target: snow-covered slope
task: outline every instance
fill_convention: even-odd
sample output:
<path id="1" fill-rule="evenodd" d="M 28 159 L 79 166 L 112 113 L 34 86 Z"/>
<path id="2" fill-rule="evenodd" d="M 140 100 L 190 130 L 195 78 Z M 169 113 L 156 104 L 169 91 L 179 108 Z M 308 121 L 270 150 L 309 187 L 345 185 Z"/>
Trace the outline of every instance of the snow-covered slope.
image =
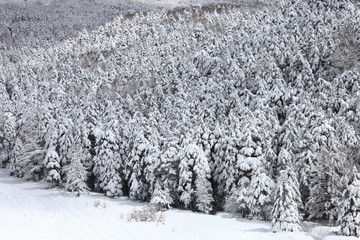
<path id="1" fill-rule="evenodd" d="M 123 14 L 139 12 L 156 11 L 163 9 L 172 9 L 178 7 L 184 7 L 194 5 L 198 6 L 205 4 L 235 4 L 243 6 L 250 4 L 259 4 L 264 1 L 244 0 L 127 0 L 123 1 L 111 0 L 82 0 L 78 1 L 68 0 L 0 0 L 0 57 L 6 49 L 8 52 L 4 55 L 16 55 L 15 51 L 19 48 L 24 52 L 26 48 L 28 53 L 40 47 L 47 47 L 70 38 L 76 38 L 80 32 L 85 29 L 90 31 L 95 30 Z M 18 61 L 14 59 L 11 61 Z"/>
<path id="2" fill-rule="evenodd" d="M 272 182 L 284 183 L 276 198 L 275 206 L 288 206 L 280 193 L 288 184 L 296 193 L 299 186 L 306 186 L 301 192 L 309 217 L 337 218 L 340 205 L 329 210 L 328 206 L 344 201 L 341 192 L 350 178 L 338 185 L 339 179 L 350 174 L 346 162 L 353 165 L 354 152 L 359 152 L 359 113 L 360 91 L 357 53 L 359 48 L 356 27 L 360 16 L 356 14 L 357 4 L 348 8 L 335 4 L 330 14 L 326 7 L 298 3 L 288 7 L 280 4 L 278 9 L 252 8 L 252 12 L 230 7 L 193 7 L 158 13 L 130 14 L 111 22 L 91 33 L 84 32 L 77 38 L 66 40 L 84 28 L 95 28 L 129 6 L 127 1 L 107 12 L 95 1 L 73 5 L 67 0 L 32 3 L 28 2 L 11 14 L 5 14 L 12 6 L 0 8 L 1 23 L 0 38 L 3 42 L 4 58 L 0 57 L 0 74 L 1 124 L 0 163 L 11 166 L 13 175 L 36 180 L 46 179 L 69 190 L 76 180 L 110 196 L 126 196 L 148 202 L 160 190 L 172 191 L 177 207 L 209 212 L 213 199 L 228 211 L 240 211 L 251 217 L 268 217 Z M 186 212 L 168 211 L 165 223 L 138 224 L 126 222 L 126 217 L 135 206 L 126 199 L 105 200 L 95 193 L 76 199 L 59 191 L 45 190 L 44 185 L 20 182 L 3 178 L 0 203 L 4 217 L 0 239 L 20 239 L 30 237 L 36 239 L 116 239 L 123 235 L 128 239 L 142 238 L 215 239 L 225 238 L 268 239 L 310 239 L 337 238 L 332 228 L 305 224 L 306 233 L 273 235 L 270 231 L 269 223 L 240 220 L 232 215 L 208 216 Z M 296 174 L 291 171 L 285 172 L 283 181 L 279 181 L 278 174 L 294 167 L 301 178 L 299 184 L 285 179 Z M 201 3 L 201 1 L 170 1 L 175 6 Z M 74 172 L 91 176 L 88 181 L 74 178 Z M 166 182 L 163 187 L 153 188 L 153 182 Z M 261 201 L 258 193 L 265 193 L 267 201 Z M 132 3 L 145 9 L 144 1 Z M 151 3 L 153 8 L 166 2 Z M 337 173 L 328 178 L 326 173 Z"/>
<path id="3" fill-rule="evenodd" d="M 32 4 L 44 5 L 64 3 L 72 3 L 72 5 L 80 5 L 85 3 L 100 4 L 104 4 L 102 5 L 108 4 L 131 3 L 137 2 L 138 3 L 143 3 L 146 5 L 174 5 L 178 6 L 185 5 L 199 4 L 218 3 L 236 3 L 249 2 L 253 2 L 257 3 L 263 1 L 257 0 L 127 0 L 123 1 L 113 0 L 82 0 L 78 1 L 64 0 L 0 0 L 0 4 L 10 3 L 21 4 L 25 5 Z"/>
<path id="4" fill-rule="evenodd" d="M 155 239 L 159 240 L 166 239 L 204 239 L 208 240 L 213 239 L 245 239 L 249 240 L 282 239 L 306 240 L 315 239 L 338 240 L 343 239 L 352 240 L 348 238 L 336 236 L 334 232 L 337 228 L 331 228 L 311 223 L 305 223 L 303 227 L 307 232 L 287 233 L 271 233 L 270 224 L 266 222 L 245 220 L 234 215 L 222 213 L 214 216 L 178 210 L 171 210 L 164 213 L 165 217 L 164 223 L 155 222 L 147 223 L 127 222 L 127 215 L 136 208 L 142 208 L 148 206 L 144 204 L 131 202 L 125 198 L 117 199 L 109 199 L 95 193 L 74 197 L 55 189 L 50 190 L 42 183 L 24 182 L 20 179 L 8 177 L 8 171 L 0 168 L 0 239 L 13 240 L 33 240 L 37 239 L 56 240 L 68 239 L 75 240 L 92 239 L 100 240 L 125 239 L 129 240 L 148 239 Z"/>

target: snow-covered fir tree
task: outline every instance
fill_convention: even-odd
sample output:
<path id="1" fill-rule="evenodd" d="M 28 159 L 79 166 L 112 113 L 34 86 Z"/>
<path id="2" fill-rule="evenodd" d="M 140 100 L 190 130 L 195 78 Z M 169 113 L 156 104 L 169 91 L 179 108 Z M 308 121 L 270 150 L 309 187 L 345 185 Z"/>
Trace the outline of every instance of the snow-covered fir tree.
<path id="1" fill-rule="evenodd" d="M 29 180 L 41 180 L 44 176 L 44 167 L 43 163 L 45 152 L 42 146 L 42 144 L 37 131 L 38 118 L 37 113 L 31 106 L 29 109 L 25 110 L 20 117 L 20 134 L 17 136 L 18 140 L 18 145 L 14 147 L 14 151 L 20 151 L 18 152 L 13 152 L 13 158 L 10 166 L 14 174 L 18 176 L 23 177 Z"/>
<path id="2" fill-rule="evenodd" d="M 93 159 L 94 163 L 93 173 L 94 173 L 96 180 L 96 188 L 101 191 L 105 192 L 105 195 L 112 197 L 123 196 L 122 187 L 122 180 L 121 165 L 119 151 L 119 147 L 116 141 L 115 135 L 111 130 L 107 130 L 103 131 L 100 129 L 95 129 L 93 133 L 96 138 L 97 146 L 96 148 L 95 146 L 96 154 Z"/>
<path id="3" fill-rule="evenodd" d="M 80 145 L 74 145 L 69 155 L 69 157 L 71 160 L 70 164 L 68 165 L 64 168 L 64 172 L 66 173 L 66 181 L 64 185 L 65 190 L 71 192 L 79 194 L 82 193 L 86 193 L 90 190 L 86 183 L 88 176 L 88 172 L 86 168 L 84 167 L 83 162 L 86 157 L 79 146 Z"/>
<path id="4" fill-rule="evenodd" d="M 339 204 L 343 190 L 346 184 L 347 171 L 351 169 L 344 159 L 344 154 L 339 151 L 335 152 L 326 150 L 327 149 L 321 148 L 319 159 L 317 161 L 317 166 L 313 166 L 311 173 L 309 174 L 311 181 L 309 187 L 310 191 L 306 206 L 309 213 L 309 218 L 326 218 L 332 221 L 336 221 L 340 205 Z"/>
<path id="5" fill-rule="evenodd" d="M 342 195 L 342 199 L 340 205 L 341 207 L 339 213 L 338 222 L 340 225 L 340 230 L 339 234 L 349 236 L 355 236 L 360 237 L 360 185 L 359 174 L 357 171 L 356 167 L 353 168 L 352 177 L 348 185 L 344 191 Z"/>
<path id="6" fill-rule="evenodd" d="M 289 231 L 301 231 L 300 222 L 302 218 L 299 212 L 300 193 L 298 189 L 298 182 L 293 180 L 295 175 L 292 170 L 289 168 L 280 172 L 280 175 L 277 180 L 277 186 L 275 192 L 275 199 L 274 205 L 272 211 L 272 232 Z"/>
<path id="7" fill-rule="evenodd" d="M 180 146 L 178 146 L 178 140 L 169 140 L 163 144 L 163 150 L 160 154 L 159 162 L 155 164 L 154 171 L 154 176 L 158 182 L 160 178 L 163 190 L 168 192 L 169 196 L 169 200 L 172 204 L 179 200 L 177 188 L 178 182 L 179 150 Z"/>
<path id="8" fill-rule="evenodd" d="M 158 149 L 150 143 L 150 142 L 145 136 L 144 131 L 139 130 L 134 133 L 134 140 L 132 144 L 132 149 L 126 161 L 126 165 L 125 169 L 126 173 L 126 178 L 128 182 L 129 186 L 129 195 L 131 199 L 148 200 L 151 198 L 151 187 L 153 186 L 155 178 L 153 173 L 154 171 L 154 164 L 158 158 Z"/>
<path id="9" fill-rule="evenodd" d="M 170 208 L 170 206 L 173 202 L 172 198 L 170 196 L 168 189 L 165 189 L 161 186 L 163 185 L 160 180 L 161 179 L 158 179 L 155 184 L 153 192 L 151 197 L 150 204 L 156 208 L 158 210 L 165 210 Z"/>
<path id="10" fill-rule="evenodd" d="M 274 188 L 274 183 L 272 179 L 266 174 L 266 170 L 262 167 L 259 167 L 255 172 L 252 178 L 248 188 L 249 193 L 248 195 L 247 204 L 250 211 L 250 215 L 255 218 L 266 219 L 270 219 L 271 217 L 269 213 L 271 211 L 272 195 Z"/>
<path id="11" fill-rule="evenodd" d="M 0 165 L 4 167 L 10 162 L 10 152 L 14 149 L 14 145 L 16 138 L 16 121 L 15 116 L 10 112 L 6 112 L 4 118 L 3 133 L 2 148 L 0 160 Z"/>
<path id="12" fill-rule="evenodd" d="M 61 168 L 60 163 L 60 159 L 57 152 L 56 151 L 55 146 L 51 146 L 47 151 L 45 155 L 44 161 L 43 163 L 45 167 L 46 171 L 46 175 L 47 175 L 45 180 L 48 182 L 50 182 L 54 185 L 59 184 L 61 180 L 60 171 Z"/>
<path id="13" fill-rule="evenodd" d="M 183 149 L 179 152 L 180 157 L 179 172 L 179 184 L 178 189 L 180 196 L 180 200 L 184 205 L 185 207 L 189 207 L 205 213 L 209 213 L 212 209 L 212 205 L 213 201 L 211 184 L 209 180 L 210 176 L 210 169 L 204 152 L 201 148 L 194 144 L 185 142 L 185 144 Z"/>

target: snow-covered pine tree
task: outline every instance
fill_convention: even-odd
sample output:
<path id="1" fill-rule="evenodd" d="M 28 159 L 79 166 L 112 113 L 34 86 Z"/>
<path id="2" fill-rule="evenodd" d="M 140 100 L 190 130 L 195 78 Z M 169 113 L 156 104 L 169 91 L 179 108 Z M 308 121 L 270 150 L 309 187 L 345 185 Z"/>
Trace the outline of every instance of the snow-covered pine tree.
<path id="1" fill-rule="evenodd" d="M 207 214 L 211 212 L 213 208 L 213 204 L 214 200 L 212 194 L 212 189 L 210 181 L 209 182 L 210 176 L 210 170 L 208 167 L 208 173 L 206 173 L 207 169 L 197 171 L 197 176 L 195 182 L 195 204 L 198 211 L 202 212 Z"/>
<path id="2" fill-rule="evenodd" d="M 93 158 L 95 154 L 95 139 L 91 131 L 89 131 L 83 111 L 80 108 L 80 111 L 75 111 L 76 114 L 73 114 L 75 118 L 73 129 L 74 129 L 72 136 L 76 139 L 72 140 L 75 141 L 78 146 L 80 152 L 81 151 L 84 156 L 84 158 L 82 161 L 83 166 L 87 169 L 88 173 L 87 184 L 90 189 L 95 189 L 94 185 L 95 183 L 95 177 L 93 173 L 94 162 Z"/>
<path id="3" fill-rule="evenodd" d="M 60 163 L 60 159 L 55 147 L 56 146 L 51 146 L 47 149 L 43 163 L 45 167 L 46 181 L 51 183 L 53 187 L 54 186 L 58 184 L 60 184 L 61 180 L 60 171 L 61 168 Z"/>
<path id="4" fill-rule="evenodd" d="M 229 123 L 225 124 L 223 128 L 218 127 L 217 132 L 217 142 L 214 146 L 212 151 L 213 151 L 212 157 L 213 159 L 213 177 L 216 184 L 216 198 L 220 201 L 220 205 L 223 205 L 229 194 L 233 193 L 236 188 L 240 179 L 242 175 L 243 166 L 247 167 L 249 165 L 243 164 L 245 159 L 239 150 L 243 148 L 240 141 L 241 136 L 241 132 L 239 129 L 239 125 L 240 125 L 238 113 L 242 111 L 246 112 L 247 109 L 241 105 L 233 111 L 229 117 Z M 252 171 L 249 168 L 245 171 Z M 237 97 L 233 100 L 236 101 Z"/>
<path id="5" fill-rule="evenodd" d="M 193 169 L 195 176 L 195 204 L 198 210 L 205 213 L 209 213 L 212 209 L 212 205 L 214 201 L 213 196 L 212 197 L 213 192 L 210 180 L 210 168 L 204 151 L 200 151 L 199 155 L 195 159 Z"/>
<path id="6" fill-rule="evenodd" d="M 109 146 L 108 150 L 112 151 L 113 154 L 111 158 L 108 158 L 105 164 L 105 184 L 104 189 L 106 196 L 111 197 L 115 197 L 122 196 L 123 194 L 124 174 L 123 173 L 124 166 L 123 165 L 122 157 L 119 150 L 120 150 L 118 140 L 116 133 L 118 125 L 116 120 L 114 120 L 109 122 L 110 128 L 106 133 L 106 137 L 108 141 Z"/>
<path id="7" fill-rule="evenodd" d="M 95 177 L 95 189 L 98 191 L 103 191 L 104 183 L 103 184 L 105 172 L 104 174 L 105 167 L 105 164 L 109 156 L 106 155 L 111 155 L 113 154 L 111 150 L 112 149 L 108 149 L 108 141 L 105 137 L 105 131 L 99 127 L 95 127 L 92 131 L 92 134 L 95 138 L 95 155 L 93 159 L 94 163 L 93 173 Z"/>
<path id="8" fill-rule="evenodd" d="M 289 231 L 301 231 L 300 223 L 301 219 L 301 215 L 299 213 L 299 207 L 300 193 L 298 189 L 298 183 L 293 180 L 295 175 L 291 169 L 287 167 L 287 169 L 281 171 L 277 181 L 277 186 L 275 192 L 275 200 L 274 205 L 272 211 L 272 232 Z"/>
<path id="9" fill-rule="evenodd" d="M 58 109 L 54 109 L 52 105 L 50 104 L 45 104 L 41 106 L 39 106 L 39 123 L 37 129 L 40 141 L 44 143 L 42 144 L 46 150 L 50 145 L 54 145 L 57 144 L 58 136 L 58 134 L 56 126 L 57 120 L 53 118 L 55 117 L 57 113 Z"/>
<path id="10" fill-rule="evenodd" d="M 38 123 L 38 119 L 37 112 L 35 106 L 31 106 L 25 111 L 21 117 L 22 124 L 20 124 L 19 135 L 20 139 L 22 143 L 22 147 L 17 157 L 13 163 L 17 165 L 15 168 L 21 170 L 16 175 L 24 177 L 29 180 L 41 180 L 44 176 L 44 167 L 43 163 L 45 152 L 41 144 L 38 133 L 37 129 Z"/>
<path id="11" fill-rule="evenodd" d="M 42 138 L 44 142 L 45 156 L 43 162 L 45 169 L 45 180 L 51 183 L 51 187 L 61 184 L 61 166 L 60 159 L 59 155 L 57 151 L 59 149 L 57 144 L 58 142 L 58 134 L 56 124 L 56 120 L 48 118 L 46 123 L 42 123 L 44 129 L 42 129 Z"/>
<path id="12" fill-rule="evenodd" d="M 240 173 L 238 168 L 234 168 L 236 165 L 236 156 L 239 155 L 239 142 L 235 136 L 228 135 L 230 136 L 222 136 L 218 141 L 214 147 L 214 152 L 213 156 L 214 162 L 214 170 L 213 177 L 216 184 L 217 194 L 219 197 L 218 201 L 222 202 L 236 187 L 236 182 L 238 181 Z"/>
<path id="13" fill-rule="evenodd" d="M 210 168 L 204 152 L 200 147 L 185 140 L 185 145 L 179 154 L 180 158 L 179 171 L 179 184 L 178 189 L 180 196 L 180 202 L 182 202 L 187 209 L 188 207 L 193 210 L 197 210 L 205 213 L 209 213 L 212 209 L 212 205 L 213 201 L 211 184 L 209 180 L 210 176 Z"/>
<path id="14" fill-rule="evenodd" d="M 260 166 L 255 172 L 252 176 L 248 191 L 249 191 L 249 195 L 247 201 L 248 208 L 250 209 L 250 216 L 255 218 L 264 219 L 268 219 L 271 217 L 269 213 L 271 209 L 272 197 L 272 193 L 275 186 L 273 180 L 266 174 L 266 170 Z"/>
<path id="15" fill-rule="evenodd" d="M 164 189 L 162 185 L 163 185 L 160 179 L 157 179 L 155 184 L 153 192 L 151 197 L 150 204 L 156 208 L 158 210 L 170 209 L 170 206 L 173 202 L 172 198 L 170 196 L 168 189 Z"/>
<path id="16" fill-rule="evenodd" d="M 44 170 L 43 161 L 45 153 L 45 152 L 39 145 L 39 143 L 33 140 L 28 140 L 23 146 L 22 152 L 21 153 L 18 157 L 20 163 L 21 169 L 22 170 L 24 174 L 24 178 L 28 179 L 29 180 L 34 180 L 38 181 L 42 179 L 44 176 Z"/>
<path id="17" fill-rule="evenodd" d="M 168 192 L 172 202 L 176 205 L 178 204 L 178 200 L 179 198 L 177 189 L 178 181 L 179 155 L 179 149 L 178 140 L 172 139 L 168 138 L 170 139 L 166 139 L 162 145 L 163 150 L 161 152 L 159 158 L 159 162 L 155 163 L 154 172 L 154 177 L 157 179 L 161 179 L 162 186 L 163 190 Z"/>
<path id="18" fill-rule="evenodd" d="M 82 162 L 85 160 L 86 156 L 81 150 L 82 149 L 78 146 L 80 145 L 74 145 L 69 154 L 70 164 L 66 165 L 63 170 L 65 172 L 66 176 L 66 181 L 64 184 L 65 191 L 74 192 L 78 194 L 82 193 L 86 193 L 90 190 L 87 185 L 86 183 L 88 175 L 87 169 L 84 167 Z"/>
<path id="19" fill-rule="evenodd" d="M 259 121 L 256 117 L 249 113 L 243 121 L 241 122 L 240 131 L 237 135 L 239 138 L 239 143 L 240 149 L 239 153 L 236 157 L 237 161 L 236 167 L 241 170 L 241 177 L 245 176 L 249 178 L 254 174 L 256 169 L 260 167 L 262 162 L 263 148 L 263 139 L 259 131 Z"/>
<path id="20" fill-rule="evenodd" d="M 296 157 L 298 161 L 295 164 L 299 181 L 299 189 L 301 193 L 301 196 L 304 202 L 308 199 L 309 195 L 309 188 L 311 180 L 310 175 L 312 167 L 314 166 L 313 161 L 315 159 L 315 155 L 313 153 L 310 149 L 308 149 L 297 154 Z"/>
<path id="21" fill-rule="evenodd" d="M 179 167 L 178 172 L 179 170 L 178 183 L 178 191 L 180 196 L 179 197 L 180 202 L 184 205 L 185 208 L 188 208 L 190 205 L 193 197 L 194 191 L 192 187 L 193 172 L 192 169 L 194 161 L 191 157 L 193 157 L 185 151 L 187 149 L 181 149 L 179 153 L 180 162 L 179 163 Z"/>
<path id="22" fill-rule="evenodd" d="M 285 148 L 281 148 L 281 149 L 278 155 L 277 160 L 277 167 L 281 170 L 283 170 L 288 166 L 292 164 L 292 156 L 290 152 Z"/>
<path id="23" fill-rule="evenodd" d="M 297 149 L 297 142 L 295 142 L 299 140 L 299 128 L 296 121 L 292 115 L 292 114 L 297 110 L 292 108 L 292 106 L 287 108 L 286 115 L 286 119 L 282 126 L 281 125 L 279 136 L 278 143 L 281 147 L 281 151 L 280 149 L 278 159 L 278 165 L 280 169 L 283 164 L 284 167 L 285 165 L 294 163 L 294 161 L 293 156 Z M 284 152 L 282 151 L 285 150 Z"/>
<path id="24" fill-rule="evenodd" d="M 355 166 L 354 166 L 352 174 L 352 178 L 344 191 L 342 195 L 342 200 L 340 205 L 341 207 L 339 212 L 338 221 L 340 225 L 340 229 L 339 234 L 349 236 L 355 236 L 360 237 L 360 176 Z"/>
<path id="25" fill-rule="evenodd" d="M 114 133 L 109 129 L 104 131 L 100 129 L 94 129 L 93 134 L 96 138 L 97 145 L 95 148 L 96 154 L 93 159 L 94 163 L 93 173 L 96 179 L 95 187 L 99 190 L 105 192 L 105 195 L 112 197 L 123 196 L 122 187 L 121 169 L 119 149 Z"/>
<path id="26" fill-rule="evenodd" d="M 340 117 L 336 119 L 336 134 L 338 138 L 340 143 L 344 146 L 344 150 L 348 152 L 350 152 L 355 149 L 356 149 L 359 144 L 360 140 L 360 136 L 357 134 L 355 129 L 353 125 L 352 125 L 348 122 L 346 122 L 344 117 Z"/>
<path id="27" fill-rule="evenodd" d="M 153 173 L 154 169 L 154 162 L 158 160 L 159 151 L 156 146 L 152 145 L 149 141 L 145 136 L 143 130 L 137 130 L 134 134 L 134 139 L 132 143 L 132 148 L 130 152 L 126 161 L 125 172 L 126 170 L 126 178 L 128 182 L 129 186 L 129 195 L 131 199 L 136 199 L 144 201 L 149 200 L 151 196 L 151 188 L 154 183 L 154 177 Z"/>
<path id="28" fill-rule="evenodd" d="M 16 120 L 14 115 L 10 112 L 6 112 L 4 115 L 4 120 L 5 122 L 3 128 L 3 134 L 2 149 L 1 153 L 2 157 L 0 159 L 0 166 L 5 167 L 10 161 L 10 153 L 14 147 L 14 145 L 16 137 Z"/>
<path id="29" fill-rule="evenodd" d="M 253 179 L 254 175 L 258 169 L 261 168 L 263 172 L 262 164 L 265 157 L 270 157 L 270 149 L 269 142 L 264 140 L 264 132 L 259 130 L 261 125 L 265 123 L 251 113 L 247 113 L 238 128 L 232 129 L 233 133 L 237 137 L 236 141 L 237 145 L 235 148 L 235 156 L 232 157 L 236 160 L 235 168 L 233 165 L 229 165 L 227 171 L 236 176 L 234 183 L 234 188 L 230 192 L 235 196 L 226 197 L 225 208 L 234 211 L 234 210 L 239 211 L 245 216 L 252 212 L 256 218 L 262 218 L 266 216 L 261 216 L 262 212 L 258 212 L 258 210 L 254 205 L 260 203 L 256 199 L 262 195 L 253 196 L 251 191 L 260 186 L 258 185 L 267 182 L 270 178 L 263 179 L 266 181 L 261 183 L 261 179 Z M 231 207 L 234 202 L 238 203 L 240 207 Z M 250 183 L 252 184 L 251 189 L 250 188 Z M 262 187 L 266 187 L 264 184 Z M 249 206 L 253 203 L 251 207 Z"/>
<path id="30" fill-rule="evenodd" d="M 16 137 L 13 148 L 10 152 L 9 154 L 10 162 L 10 174 L 15 176 L 18 177 L 23 177 L 24 174 L 21 168 L 19 157 L 20 154 L 23 148 L 23 143 L 20 137 Z"/>
<path id="31" fill-rule="evenodd" d="M 299 51 L 291 60 L 289 67 L 290 71 L 289 76 L 289 80 L 293 83 L 296 88 L 303 89 L 312 89 L 315 83 L 315 78 L 311 69 L 311 67 L 309 63 Z"/>
<path id="32" fill-rule="evenodd" d="M 244 178 L 241 178 L 236 189 L 233 189 L 233 190 L 227 198 L 224 205 L 224 210 L 228 212 L 236 213 L 240 213 L 244 217 L 248 216 L 250 211 L 248 207 L 249 197 L 252 194 L 249 192 L 249 188 L 250 180 L 246 177 L 242 177 Z"/>
<path id="33" fill-rule="evenodd" d="M 73 125 L 73 120 L 68 116 L 64 113 L 63 112 L 63 116 L 59 116 L 59 122 L 57 125 L 57 130 L 59 138 L 58 139 L 58 144 L 59 148 L 58 153 L 60 158 L 60 162 L 62 166 L 69 164 L 69 154 L 74 143 L 74 133 L 77 133 L 76 132 Z"/>
<path id="34" fill-rule="evenodd" d="M 348 164 L 345 160 L 344 155 L 340 150 L 335 150 L 330 151 L 323 147 L 322 147 L 317 156 L 316 163 L 313 167 L 310 176 L 309 197 L 306 204 L 306 209 L 309 215 L 309 219 L 318 218 L 326 218 L 335 221 L 338 215 L 340 198 L 345 185 L 347 172 L 349 168 Z"/>
<path id="35" fill-rule="evenodd" d="M 106 186 L 104 186 L 104 191 L 106 196 L 111 197 L 115 197 L 122 196 L 123 194 L 123 184 L 122 173 L 121 171 L 122 167 L 120 163 L 119 158 L 116 159 L 112 161 L 110 160 L 106 163 L 105 178 L 107 182 Z"/>

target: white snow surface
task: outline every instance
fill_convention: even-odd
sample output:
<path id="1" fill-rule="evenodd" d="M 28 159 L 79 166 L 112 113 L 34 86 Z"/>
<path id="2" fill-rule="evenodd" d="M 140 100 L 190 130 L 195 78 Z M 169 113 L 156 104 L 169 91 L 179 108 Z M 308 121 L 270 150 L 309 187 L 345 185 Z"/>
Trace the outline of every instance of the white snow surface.
<path id="1" fill-rule="evenodd" d="M 110 199 L 96 193 L 92 193 L 78 197 L 72 196 L 57 189 L 47 189 L 47 184 L 43 182 L 25 182 L 21 179 L 10 177 L 7 169 L 0 169 L 0 240 L 36 240 L 40 239 L 49 240 L 93 240 L 101 240 L 124 239 L 128 240 L 151 239 L 162 240 L 175 239 L 197 240 L 202 239 L 206 240 L 225 239 L 268 240 L 272 239 L 281 240 L 289 239 L 296 240 L 319 239 L 330 240 L 349 240 L 358 238 L 336 236 L 337 228 L 324 226 L 314 223 L 305 222 L 302 226 L 305 232 L 294 232 L 272 233 L 270 229 L 270 223 L 261 221 L 243 219 L 233 214 L 221 213 L 214 215 L 209 215 L 174 209 L 164 212 L 165 218 L 164 223 L 152 222 L 148 223 L 128 222 L 125 217 L 135 209 L 147 207 L 149 204 L 132 202 L 126 198 Z"/>

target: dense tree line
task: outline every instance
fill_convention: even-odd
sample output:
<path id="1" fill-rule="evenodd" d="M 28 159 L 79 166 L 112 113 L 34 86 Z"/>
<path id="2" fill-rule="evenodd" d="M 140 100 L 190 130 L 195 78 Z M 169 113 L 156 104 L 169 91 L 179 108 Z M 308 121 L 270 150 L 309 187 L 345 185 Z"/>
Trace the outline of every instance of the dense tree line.
<path id="1" fill-rule="evenodd" d="M 344 235 L 359 235 L 357 218 L 359 191 L 357 168 L 360 158 L 360 75 L 359 68 L 360 37 L 360 19 L 359 2 L 347 0 L 297 1 L 283 0 L 268 6 L 263 5 L 244 9 L 223 6 L 210 8 L 196 7 L 156 13 L 142 13 L 122 16 L 93 32 L 83 32 L 80 37 L 68 40 L 46 49 L 39 49 L 30 55 L 19 55 L 22 61 L 15 63 L 0 61 L 1 135 L 1 165 L 9 167 L 12 175 L 31 180 L 46 180 L 54 187 L 58 186 L 73 192 L 99 191 L 110 197 L 127 196 L 135 200 L 148 201 L 160 207 L 171 206 L 209 213 L 222 209 L 241 213 L 244 217 L 273 220 L 273 231 L 299 230 L 301 218 L 339 220 Z"/>

